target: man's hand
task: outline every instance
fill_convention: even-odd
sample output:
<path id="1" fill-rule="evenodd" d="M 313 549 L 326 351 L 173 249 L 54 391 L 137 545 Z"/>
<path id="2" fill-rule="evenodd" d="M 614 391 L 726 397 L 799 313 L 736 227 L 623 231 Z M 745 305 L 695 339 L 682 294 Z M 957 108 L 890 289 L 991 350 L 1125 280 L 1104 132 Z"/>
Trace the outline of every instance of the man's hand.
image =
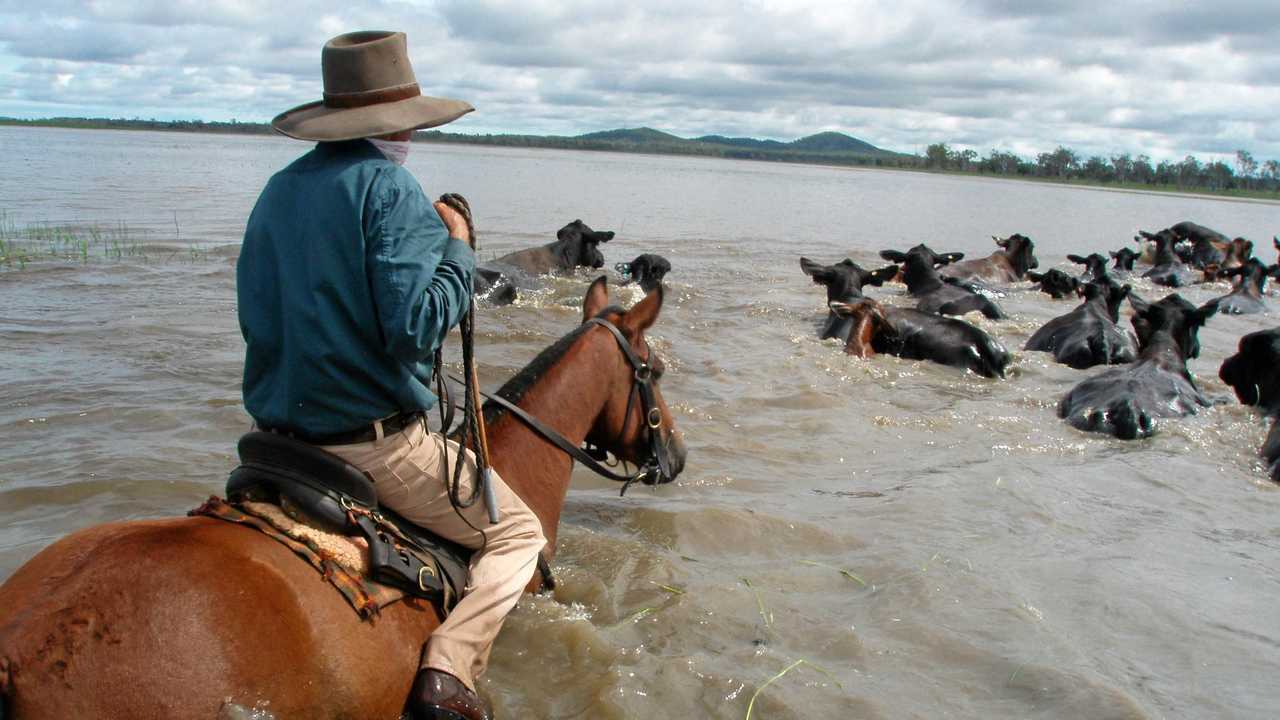
<path id="1" fill-rule="evenodd" d="M 449 233 L 450 237 L 459 239 L 474 247 L 466 220 L 461 214 L 445 203 L 437 201 L 434 205 Z"/>

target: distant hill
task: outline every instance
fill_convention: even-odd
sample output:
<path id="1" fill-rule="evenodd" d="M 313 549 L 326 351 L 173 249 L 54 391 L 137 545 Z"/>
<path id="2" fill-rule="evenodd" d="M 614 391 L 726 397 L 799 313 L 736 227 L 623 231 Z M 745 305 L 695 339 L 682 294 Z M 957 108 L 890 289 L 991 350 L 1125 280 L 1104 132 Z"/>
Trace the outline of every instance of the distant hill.
<path id="1" fill-rule="evenodd" d="M 604 141 L 643 144 L 668 143 L 680 143 L 689 141 L 677 136 L 650 128 L 642 127 L 631 129 L 619 129 L 589 133 L 576 136 L 578 139 L 590 141 Z"/>

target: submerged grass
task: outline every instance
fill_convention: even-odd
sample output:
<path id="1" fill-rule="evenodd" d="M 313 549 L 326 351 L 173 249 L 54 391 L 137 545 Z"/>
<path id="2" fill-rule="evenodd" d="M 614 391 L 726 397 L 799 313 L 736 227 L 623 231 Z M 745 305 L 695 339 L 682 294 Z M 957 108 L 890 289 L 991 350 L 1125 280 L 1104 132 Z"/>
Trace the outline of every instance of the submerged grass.
<path id="1" fill-rule="evenodd" d="M 793 670 L 803 665 L 811 668 L 830 678 L 837 688 L 843 689 L 843 686 L 837 681 L 831 672 L 819 666 L 804 659 L 797 659 L 781 671 L 773 676 L 759 687 L 753 694 L 750 699 L 746 713 L 745 720 L 751 719 L 756 701 L 760 694 L 770 685 L 779 680 Z"/>
<path id="2" fill-rule="evenodd" d="M 122 221 L 112 225 L 85 225 L 41 223 L 30 223 L 20 229 L 7 212 L 0 210 L 0 268 L 22 270 L 32 263 L 54 261 L 88 263 L 95 260 L 139 260 L 147 263 L 155 259 L 171 261 L 180 257 L 193 263 L 209 258 L 209 251 L 198 245 L 189 245 L 184 249 L 166 251 L 159 243 L 169 243 L 169 238 L 152 239 L 146 231 L 133 228 Z M 173 244 L 181 244 L 180 229 L 175 212 Z"/>
<path id="3" fill-rule="evenodd" d="M 800 560 L 801 564 L 832 570 L 837 572 L 848 579 L 858 583 L 862 587 L 868 587 L 868 583 L 860 577 L 848 570 L 831 565 L 814 561 L 806 560 Z"/>
<path id="4" fill-rule="evenodd" d="M 766 630 L 771 630 L 773 625 L 773 614 L 767 610 L 762 597 L 757 589 L 748 578 L 742 576 L 741 580 L 752 592 L 756 601 L 759 613 L 764 622 Z"/>

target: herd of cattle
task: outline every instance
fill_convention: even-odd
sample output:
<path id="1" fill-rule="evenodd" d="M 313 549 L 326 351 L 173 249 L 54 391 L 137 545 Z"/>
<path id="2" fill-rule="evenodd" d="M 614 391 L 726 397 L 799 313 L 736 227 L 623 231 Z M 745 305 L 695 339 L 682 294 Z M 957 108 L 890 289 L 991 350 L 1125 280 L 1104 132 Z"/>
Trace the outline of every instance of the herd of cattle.
<path id="1" fill-rule="evenodd" d="M 993 287 L 1029 281 L 1056 300 L 1076 294 L 1084 301 L 1074 309 L 1047 322 L 1030 337 L 1023 349 L 1051 353 L 1057 362 L 1079 369 L 1117 365 L 1079 382 L 1060 399 L 1057 414 L 1079 430 L 1108 433 L 1122 439 L 1146 438 L 1155 432 L 1157 419 L 1183 417 L 1210 405 L 1187 368 L 1187 360 L 1200 354 L 1198 331 L 1213 315 L 1265 313 L 1264 290 L 1268 278 L 1280 278 L 1280 262 L 1268 265 L 1253 256 L 1254 243 L 1243 238 L 1232 239 L 1193 222 L 1181 222 L 1158 232 L 1138 232 L 1136 250 L 1125 246 L 1109 255 L 1066 256 L 1084 269 L 1078 277 L 1055 268 L 1040 274 L 1032 240 L 1020 234 L 994 239 L 999 248 L 989 257 L 964 261 L 962 253 L 938 253 L 922 244 L 905 251 L 884 250 L 879 255 L 893 264 L 870 271 L 847 259 L 827 266 L 801 256 L 801 271 L 826 288 L 829 312 L 819 335 L 844 341 L 846 352 L 863 358 L 883 353 L 964 368 L 987 377 L 1003 377 L 1011 356 L 1004 346 L 985 331 L 956 317 L 975 311 L 995 320 L 1006 318 Z M 599 245 L 615 237 L 612 231 L 595 231 L 578 219 L 561 228 L 554 243 L 505 255 L 476 269 L 475 293 L 493 304 L 508 304 L 534 277 L 553 271 L 604 267 Z M 1279 327 L 1243 336 L 1237 353 L 1224 361 L 1219 374 L 1244 404 L 1257 405 L 1273 423 L 1262 450 L 1273 479 L 1280 483 L 1280 331 Z M 1140 298 L 1123 279 L 1134 276 L 1136 263 L 1151 265 L 1140 275 L 1154 284 L 1173 288 L 1234 277 L 1234 290 L 1197 308 L 1175 292 L 1155 302 Z M 660 284 L 672 265 L 663 257 L 648 253 L 614 267 L 647 292 Z M 863 294 L 863 287 L 901 281 L 916 308 L 884 304 Z M 1120 325 L 1120 310 L 1126 299 L 1133 311 L 1131 332 Z"/>
<path id="2" fill-rule="evenodd" d="M 826 288 L 829 312 L 820 337 L 842 339 L 847 353 L 863 357 L 881 353 L 966 368 L 986 377 L 1002 377 L 1011 354 L 984 330 L 953 316 L 976 311 L 991 319 L 1005 318 L 991 285 L 1030 281 L 1055 299 L 1078 294 L 1084 301 L 1068 313 L 1052 319 L 1032 335 L 1023 349 L 1052 353 L 1056 361 L 1078 369 L 1119 364 L 1078 383 L 1061 398 L 1057 413 L 1074 427 L 1130 439 L 1153 435 L 1158 418 L 1182 417 L 1210 404 L 1197 386 L 1185 363 L 1199 354 L 1198 330 L 1216 313 L 1241 314 L 1265 312 L 1263 293 L 1267 277 L 1280 279 L 1280 263 L 1268 265 L 1253 256 L 1253 243 L 1243 238 L 1231 239 L 1195 223 L 1183 222 L 1155 233 L 1141 232 L 1135 238 L 1141 249 L 1123 248 L 1109 255 L 1067 256 L 1084 269 L 1078 277 L 1056 269 L 1040 274 L 1032 240 L 1020 234 L 994 239 L 1000 248 L 989 257 L 961 262 L 963 253 L 937 253 L 923 244 L 905 251 L 885 250 L 879 255 L 895 264 L 869 271 L 848 259 L 828 266 L 801 257 L 801 271 Z M 1280 327 L 1243 336 L 1237 354 L 1224 361 L 1219 374 L 1244 404 L 1258 405 L 1273 423 L 1262 451 L 1274 480 L 1280 480 Z M 1197 308 L 1175 292 L 1151 303 L 1117 280 L 1132 275 L 1139 260 L 1152 266 L 1140 275 L 1154 284 L 1177 288 L 1199 281 L 1235 278 L 1234 290 Z M 866 285 L 880 286 L 889 281 L 902 281 L 916 309 L 885 305 L 861 292 Z M 1119 313 L 1125 299 L 1132 308 L 1132 333 L 1121 327 Z"/>

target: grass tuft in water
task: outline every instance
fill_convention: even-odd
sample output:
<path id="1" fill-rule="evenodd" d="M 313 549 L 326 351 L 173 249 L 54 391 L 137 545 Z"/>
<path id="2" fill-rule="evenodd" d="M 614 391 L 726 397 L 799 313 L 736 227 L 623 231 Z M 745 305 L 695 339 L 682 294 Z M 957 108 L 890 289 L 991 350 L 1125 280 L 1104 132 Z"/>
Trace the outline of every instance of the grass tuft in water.
<path id="1" fill-rule="evenodd" d="M 823 568 L 835 571 L 848 579 L 858 583 L 861 587 L 868 587 L 869 585 L 865 580 L 848 570 L 836 567 L 831 565 L 809 560 L 801 560 L 800 563 L 806 565 Z"/>
<path id="2" fill-rule="evenodd" d="M 766 629 L 771 630 L 773 625 L 773 614 L 768 611 L 758 590 L 752 584 L 748 578 L 742 576 L 741 580 L 752 592 L 755 598 L 760 616 L 764 622 Z"/>
<path id="3" fill-rule="evenodd" d="M 750 720 L 754 710 L 754 706 L 759 695 L 770 685 L 779 680 L 793 670 L 802 665 L 807 666 L 821 673 L 831 679 L 837 688 L 843 689 L 843 686 L 836 680 L 831 672 L 819 666 L 804 659 L 797 659 L 781 671 L 773 676 L 759 687 L 753 694 L 750 699 L 746 713 L 745 720 Z"/>
<path id="4" fill-rule="evenodd" d="M 40 261 L 75 261 L 86 264 L 95 259 L 120 261 L 126 259 L 148 262 L 159 249 L 158 244 L 149 239 L 146 232 L 132 228 L 122 221 L 112 226 L 35 223 L 19 228 L 7 212 L 0 210 L 0 268 L 23 270 L 28 264 Z M 186 244 L 184 248 L 176 250 L 163 258 L 171 261 L 180 257 L 194 263 L 209 259 L 209 251 L 197 244 Z M 181 246 L 181 231 L 175 212 L 173 242 Z"/>

